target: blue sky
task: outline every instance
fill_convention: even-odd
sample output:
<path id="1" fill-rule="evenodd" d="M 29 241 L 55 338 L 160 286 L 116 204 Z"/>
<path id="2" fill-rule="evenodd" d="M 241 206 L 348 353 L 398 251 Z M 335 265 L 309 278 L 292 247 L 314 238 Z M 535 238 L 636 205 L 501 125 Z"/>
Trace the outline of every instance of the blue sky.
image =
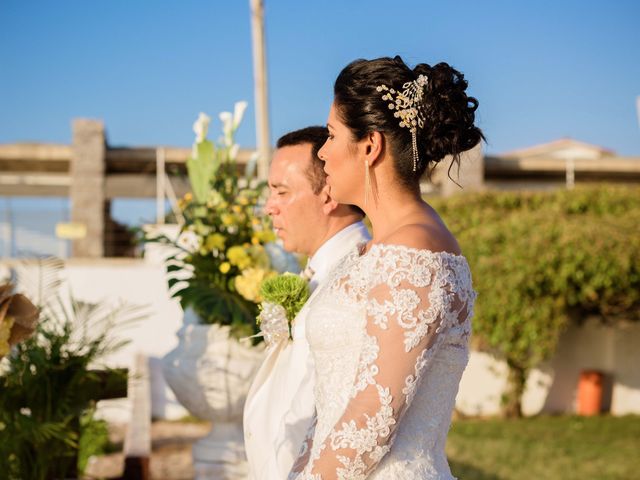
<path id="1" fill-rule="evenodd" d="M 470 84 L 470 92 L 481 101 L 477 121 L 488 137 L 487 152 L 498 153 L 567 136 L 607 147 L 626 155 L 640 155 L 640 131 L 634 99 L 640 94 L 640 1 L 422 1 L 332 0 L 317 2 L 266 0 L 266 26 L 272 140 L 289 130 L 326 121 L 334 78 L 344 65 L 354 59 L 400 54 L 410 63 L 447 61 L 464 72 Z M 89 117 L 104 119 L 110 145 L 191 145 L 191 124 L 201 110 L 215 116 L 219 111 L 232 109 L 234 101 L 246 98 L 251 104 L 237 138 L 244 147 L 255 146 L 249 0 L 217 1 L 112 0 L 99 2 L 71 0 L 49 1 L 0 0 L 0 143 L 27 141 L 70 143 L 72 118 Z"/>

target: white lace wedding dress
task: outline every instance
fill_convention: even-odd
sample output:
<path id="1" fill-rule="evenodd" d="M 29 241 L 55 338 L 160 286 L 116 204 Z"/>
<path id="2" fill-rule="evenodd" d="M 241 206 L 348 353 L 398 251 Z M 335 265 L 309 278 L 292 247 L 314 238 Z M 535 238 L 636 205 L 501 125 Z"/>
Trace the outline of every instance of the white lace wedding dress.
<path id="1" fill-rule="evenodd" d="M 468 341 L 475 294 L 468 265 L 464 257 L 444 252 L 434 252 L 399 246 L 375 244 L 364 254 L 363 245 L 344 259 L 311 302 L 306 333 L 316 366 L 316 416 L 306 441 L 289 477 L 296 480 L 363 479 L 389 480 L 452 479 L 444 450 L 445 442 L 460 378 L 468 360 Z"/>

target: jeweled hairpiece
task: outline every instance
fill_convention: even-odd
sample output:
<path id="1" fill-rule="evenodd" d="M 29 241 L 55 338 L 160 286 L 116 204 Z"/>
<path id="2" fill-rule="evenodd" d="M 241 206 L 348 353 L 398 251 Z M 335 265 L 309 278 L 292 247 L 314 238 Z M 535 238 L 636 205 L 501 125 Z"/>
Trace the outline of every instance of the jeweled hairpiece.
<path id="1" fill-rule="evenodd" d="M 395 110 L 394 117 L 400 118 L 399 127 L 409 128 L 412 136 L 413 162 L 413 171 L 417 171 L 417 164 L 419 160 L 417 145 L 417 128 L 423 128 L 425 119 L 422 109 L 423 105 L 422 101 L 424 88 L 428 80 L 427 76 L 420 74 L 417 79 L 403 84 L 401 93 L 393 88 L 389 88 L 385 84 L 376 87 L 377 92 L 387 92 L 382 95 L 382 100 L 388 101 L 388 109 Z"/>

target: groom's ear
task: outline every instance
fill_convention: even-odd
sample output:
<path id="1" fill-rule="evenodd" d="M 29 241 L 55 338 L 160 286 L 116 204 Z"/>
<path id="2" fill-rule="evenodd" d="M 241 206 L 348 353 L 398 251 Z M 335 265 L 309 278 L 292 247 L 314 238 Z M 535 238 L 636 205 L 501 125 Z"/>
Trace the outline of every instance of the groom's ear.
<path id="1" fill-rule="evenodd" d="M 363 140 L 364 156 L 369 166 L 373 166 L 382 156 L 384 148 L 384 137 L 382 133 L 377 131 L 374 131 L 367 134 Z"/>
<path id="2" fill-rule="evenodd" d="M 320 193 L 320 197 L 322 201 L 322 210 L 325 215 L 329 215 L 336 209 L 339 204 L 330 196 L 330 186 L 325 184 Z"/>

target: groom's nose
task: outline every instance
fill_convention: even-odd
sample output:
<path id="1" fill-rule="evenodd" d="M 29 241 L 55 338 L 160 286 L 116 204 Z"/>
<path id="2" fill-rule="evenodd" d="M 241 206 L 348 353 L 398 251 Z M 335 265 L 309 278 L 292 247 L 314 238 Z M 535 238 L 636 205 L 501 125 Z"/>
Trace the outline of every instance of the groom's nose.
<path id="1" fill-rule="evenodd" d="M 274 201 L 273 200 L 273 196 L 269 195 L 265 204 L 265 208 L 264 210 L 267 215 L 272 216 L 276 214 L 277 214 L 277 208 Z"/>

